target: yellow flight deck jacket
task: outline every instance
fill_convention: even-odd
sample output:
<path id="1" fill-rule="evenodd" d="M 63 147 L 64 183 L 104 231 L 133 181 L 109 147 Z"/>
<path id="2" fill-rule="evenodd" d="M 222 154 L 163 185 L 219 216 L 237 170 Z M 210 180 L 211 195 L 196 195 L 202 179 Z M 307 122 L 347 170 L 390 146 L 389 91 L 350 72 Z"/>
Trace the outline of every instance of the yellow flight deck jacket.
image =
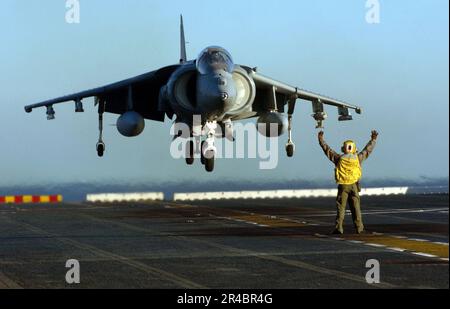
<path id="1" fill-rule="evenodd" d="M 335 178 L 337 183 L 343 185 L 350 185 L 358 182 L 362 175 L 361 163 L 369 157 L 373 150 L 376 144 L 376 140 L 371 139 L 364 149 L 360 152 L 356 154 L 339 154 L 329 147 L 324 140 L 325 139 L 320 139 L 319 143 L 328 159 L 335 164 Z"/>

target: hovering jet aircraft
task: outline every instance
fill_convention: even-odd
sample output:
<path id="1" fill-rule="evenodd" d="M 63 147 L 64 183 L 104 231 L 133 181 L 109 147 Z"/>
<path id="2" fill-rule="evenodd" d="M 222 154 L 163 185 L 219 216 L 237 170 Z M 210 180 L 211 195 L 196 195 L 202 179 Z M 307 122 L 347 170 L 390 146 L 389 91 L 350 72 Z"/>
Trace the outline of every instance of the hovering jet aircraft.
<path id="1" fill-rule="evenodd" d="M 216 148 L 213 143 L 217 136 L 218 126 L 231 137 L 233 132 L 232 121 L 258 117 L 258 124 L 266 124 L 261 128 L 270 128 L 270 124 L 276 124 L 276 138 L 288 130 L 288 141 L 286 145 L 287 156 L 292 158 L 295 148 L 291 138 L 292 117 L 297 99 L 312 101 L 313 115 L 319 129 L 327 116 L 324 110 L 324 104 L 338 107 L 339 121 L 353 120 L 349 110 L 353 108 L 359 115 L 362 111 L 359 107 L 279 82 L 258 73 L 256 68 L 235 64 L 229 52 L 220 47 L 212 46 L 205 48 L 195 60 L 187 60 L 183 20 L 181 15 L 180 35 L 181 53 L 179 64 L 172 65 L 138 76 L 101 87 L 25 106 L 25 111 L 29 113 L 36 108 L 45 107 L 48 121 L 55 118 L 54 104 L 66 102 L 75 102 L 75 112 L 83 112 L 83 99 L 93 96 L 98 107 L 99 137 L 96 147 L 98 156 L 102 157 L 106 148 L 102 138 L 104 112 L 119 114 L 117 129 L 123 136 L 132 137 L 139 135 L 144 129 L 145 119 L 164 122 L 166 116 L 179 124 L 186 124 L 191 130 L 190 136 L 174 136 L 188 139 L 186 163 L 192 165 L 194 161 L 194 143 L 191 138 L 196 135 L 197 140 L 202 140 L 200 149 L 201 161 L 208 172 L 213 171 Z M 194 133 L 193 115 L 201 116 L 200 133 Z M 259 130 L 262 135 L 273 137 L 273 132 L 267 129 Z"/>

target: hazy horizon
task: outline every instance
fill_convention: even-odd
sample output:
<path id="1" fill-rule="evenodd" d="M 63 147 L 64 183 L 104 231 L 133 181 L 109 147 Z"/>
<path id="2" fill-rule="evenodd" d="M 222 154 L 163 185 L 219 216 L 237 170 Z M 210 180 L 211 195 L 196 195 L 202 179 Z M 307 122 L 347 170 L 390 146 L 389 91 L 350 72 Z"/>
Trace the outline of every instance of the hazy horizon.
<path id="1" fill-rule="evenodd" d="M 170 199 L 174 193 L 187 192 L 208 192 L 268 190 L 319 189 L 335 188 L 334 182 L 328 180 L 318 181 L 293 180 L 280 182 L 266 181 L 259 182 L 251 181 L 234 181 L 229 179 L 210 182 L 179 182 L 175 181 L 167 182 L 141 183 L 143 182 L 126 183 L 122 182 L 112 183 L 107 183 L 95 182 L 47 184 L 31 185 L 9 186 L 0 186 L 0 195 L 25 195 L 62 194 L 65 201 L 81 201 L 85 200 L 87 194 L 98 193 L 116 193 L 139 192 L 163 192 L 166 199 Z M 427 194 L 428 193 L 449 193 L 449 182 L 448 178 L 425 179 L 425 178 L 418 181 L 413 181 L 406 179 L 389 180 L 383 179 L 367 179 L 362 182 L 363 188 L 384 187 L 409 187 L 409 193 Z"/>

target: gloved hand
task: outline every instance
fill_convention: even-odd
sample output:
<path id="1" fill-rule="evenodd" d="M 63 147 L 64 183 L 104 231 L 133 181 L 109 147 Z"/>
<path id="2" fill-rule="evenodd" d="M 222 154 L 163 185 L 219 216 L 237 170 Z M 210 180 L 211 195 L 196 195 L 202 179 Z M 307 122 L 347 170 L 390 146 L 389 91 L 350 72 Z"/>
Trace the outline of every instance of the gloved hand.
<path id="1" fill-rule="evenodd" d="M 319 141 L 323 140 L 324 133 L 325 132 L 321 131 L 318 133 L 318 137 Z"/>
<path id="2" fill-rule="evenodd" d="M 374 129 L 371 133 L 371 136 L 372 140 L 376 140 L 378 136 L 378 132 L 375 130 Z"/>

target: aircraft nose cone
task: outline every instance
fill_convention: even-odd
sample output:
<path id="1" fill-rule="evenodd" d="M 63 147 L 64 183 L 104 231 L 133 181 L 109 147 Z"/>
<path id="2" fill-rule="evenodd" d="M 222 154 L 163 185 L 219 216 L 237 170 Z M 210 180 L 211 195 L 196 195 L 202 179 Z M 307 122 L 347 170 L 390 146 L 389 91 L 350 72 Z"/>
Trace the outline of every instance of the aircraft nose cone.
<path id="1" fill-rule="evenodd" d="M 231 75 L 225 72 L 219 71 L 212 75 L 199 75 L 197 83 L 197 99 L 200 112 L 212 115 L 221 115 L 232 109 L 236 95 L 236 90 Z"/>

